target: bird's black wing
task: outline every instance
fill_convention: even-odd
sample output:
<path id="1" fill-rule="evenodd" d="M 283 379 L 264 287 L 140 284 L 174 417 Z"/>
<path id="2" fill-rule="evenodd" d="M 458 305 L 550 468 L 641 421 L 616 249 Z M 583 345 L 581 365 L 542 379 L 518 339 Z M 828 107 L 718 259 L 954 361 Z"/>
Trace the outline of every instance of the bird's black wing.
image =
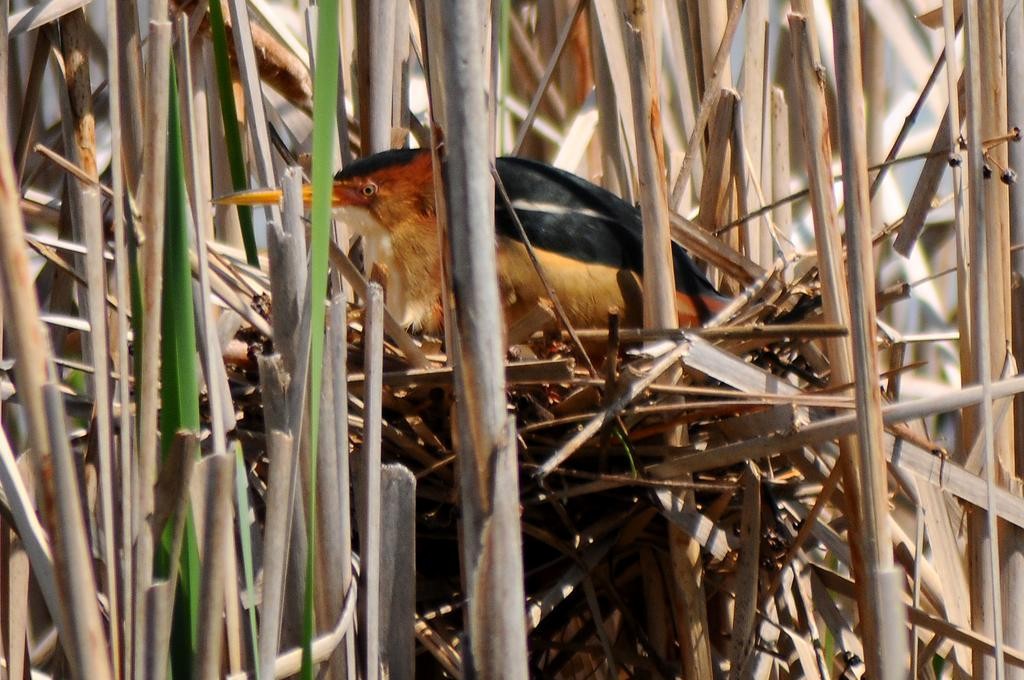
<path id="1" fill-rule="evenodd" d="M 570 256 L 583 261 L 630 269 L 641 276 L 643 272 L 642 241 L 642 224 L 639 210 L 614 194 L 575 175 L 536 161 L 512 157 L 497 158 L 497 171 L 533 247 Z M 673 242 L 672 247 L 676 290 L 696 298 L 704 297 L 721 298 L 719 294 L 682 247 Z M 495 196 L 496 212 L 496 228 L 499 234 L 521 241 L 519 231 L 499 193 Z"/>

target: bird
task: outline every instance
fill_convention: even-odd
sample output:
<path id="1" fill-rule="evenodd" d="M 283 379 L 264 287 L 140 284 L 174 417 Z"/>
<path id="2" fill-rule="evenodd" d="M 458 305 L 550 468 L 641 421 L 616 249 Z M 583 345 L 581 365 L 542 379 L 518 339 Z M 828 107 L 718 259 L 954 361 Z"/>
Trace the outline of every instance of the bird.
<path id="1" fill-rule="evenodd" d="M 582 328 L 605 326 L 610 308 L 618 308 L 624 328 L 642 325 L 642 223 L 639 209 L 611 192 L 573 174 L 538 161 L 508 156 L 495 159 L 496 173 L 507 195 L 507 202 L 499 193 L 495 202 L 496 253 L 500 293 L 508 327 L 550 296 L 522 238 L 524 232 L 545 276 L 572 326 Z M 432 335 L 443 329 L 441 247 L 438 232 L 431 152 L 427 149 L 404 149 L 382 151 L 349 163 L 333 177 L 332 208 L 335 217 L 364 239 L 364 259 L 379 264 L 385 283 L 386 306 L 404 327 Z M 681 245 L 671 243 L 678 319 L 681 328 L 702 325 L 730 300 L 719 293 Z M 218 203 L 256 205 L 280 201 L 280 189 L 243 191 L 220 198 Z M 303 193 L 307 203 L 312 197 L 308 184 Z"/>

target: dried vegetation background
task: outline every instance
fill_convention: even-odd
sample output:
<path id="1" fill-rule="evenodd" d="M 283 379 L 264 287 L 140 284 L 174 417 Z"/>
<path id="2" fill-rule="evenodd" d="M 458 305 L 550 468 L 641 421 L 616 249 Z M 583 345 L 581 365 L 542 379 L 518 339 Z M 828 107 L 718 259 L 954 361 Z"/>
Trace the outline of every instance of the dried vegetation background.
<path id="1" fill-rule="evenodd" d="M 318 130 L 341 143 L 313 148 L 316 18 L 335 16 L 336 4 L 99 0 L 15 1 L 0 13 L 0 538 L 0 672 L 6 677 L 468 677 L 1023 677 L 1024 501 L 1016 467 L 1024 463 L 1024 424 L 1015 356 L 1024 348 L 1019 126 L 1024 110 L 1024 14 L 1013 0 L 866 2 L 792 0 L 496 0 L 490 4 L 341 0 L 338 94 L 317 116 Z M 649 248 L 671 236 L 689 249 L 735 302 L 702 330 L 630 329 L 564 329 L 546 306 L 509 332 L 509 353 L 496 344 L 501 320 L 479 300 L 454 302 L 445 339 L 410 336 L 388 316 L 380 293 L 350 260 L 343 225 L 331 250 L 325 335 L 309 295 L 308 231 L 296 190 L 314 157 L 334 168 L 371 151 L 444 139 L 456 186 L 477 187 L 462 204 L 448 188 L 452 270 L 489 251 L 457 245 L 490 238 L 485 224 L 466 224 L 471 205 L 489 210 L 488 175 L 470 172 L 492 150 L 544 160 L 599 183 L 643 207 Z M 249 186 L 285 186 L 284 205 L 250 213 L 212 204 L 211 199 Z M 465 308 L 477 325 L 451 322 Z"/>

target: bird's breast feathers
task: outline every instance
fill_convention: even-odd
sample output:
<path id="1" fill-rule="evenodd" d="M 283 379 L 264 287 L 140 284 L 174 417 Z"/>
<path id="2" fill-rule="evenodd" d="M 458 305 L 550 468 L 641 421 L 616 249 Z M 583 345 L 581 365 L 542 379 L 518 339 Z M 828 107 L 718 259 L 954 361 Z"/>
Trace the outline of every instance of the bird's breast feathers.
<path id="1" fill-rule="evenodd" d="M 386 275 L 386 306 L 402 326 L 436 333 L 440 329 L 437 320 L 440 297 L 440 273 L 437 236 L 408 229 L 394 229 L 384 225 L 369 208 L 360 206 L 337 206 L 334 210 L 335 219 L 348 225 L 354 233 L 363 237 L 364 260 L 369 268 L 377 264 Z"/>

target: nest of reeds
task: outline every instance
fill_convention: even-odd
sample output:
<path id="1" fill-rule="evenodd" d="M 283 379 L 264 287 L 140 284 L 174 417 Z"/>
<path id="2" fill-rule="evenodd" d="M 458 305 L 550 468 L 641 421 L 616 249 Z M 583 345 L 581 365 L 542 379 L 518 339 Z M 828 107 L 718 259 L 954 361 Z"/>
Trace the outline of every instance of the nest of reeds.
<path id="1" fill-rule="evenodd" d="M 813 268 L 787 283 L 781 271 L 705 328 L 655 332 L 620 328 L 615 310 L 610 310 L 608 328 L 560 331 L 550 312 L 537 314 L 548 325 L 508 348 L 506 368 L 507 400 L 515 423 L 530 668 L 537 677 L 579 677 L 613 668 L 634 676 L 679 676 L 683 671 L 681 626 L 694 606 L 706 609 L 709 661 L 717 665 L 781 663 L 795 676 L 823 660 L 807 648 L 808 616 L 828 586 L 853 599 L 849 555 L 827 566 L 826 554 L 844 542 L 848 526 L 831 430 L 789 444 L 809 422 L 851 414 L 852 399 L 831 385 L 827 343 L 847 336 L 844 327 L 823 322 L 819 280 Z M 458 673 L 463 652 L 465 596 L 460 573 L 460 496 L 452 420 L 453 376 L 440 338 L 420 338 L 429 365 L 413 365 L 396 344 L 384 342 L 380 423 L 376 427 L 383 463 L 404 466 L 415 476 L 414 534 L 417 673 Z M 236 339 L 238 406 L 245 414 L 240 426 L 255 488 L 266 489 L 269 479 L 264 412 L 269 394 L 256 386 L 255 358 L 274 351 L 274 343 L 249 329 Z M 365 319 L 361 300 L 335 300 L 346 310 L 331 317 L 345 324 L 349 418 L 347 427 L 354 479 L 360 479 L 361 454 L 366 451 L 364 343 Z M 770 624 L 747 621 L 746 639 L 737 638 L 750 606 L 775 615 Z M 839 602 L 829 612 L 853 630 L 855 606 Z M 856 651 L 843 650 L 842 663 L 860 673 L 864 661 Z M 686 571 L 702 575 L 691 593 L 679 584 Z M 409 547 L 398 543 L 384 546 L 385 561 Z M 913 444 L 935 453 L 941 448 L 921 435 Z M 271 322 L 274 300 L 264 293 L 259 299 Z M 266 499 L 257 494 L 256 513 L 265 522 Z M 890 392 L 902 371 L 886 375 Z M 400 521 L 383 508 L 384 522 Z M 879 351 L 890 349 L 881 337 Z"/>

